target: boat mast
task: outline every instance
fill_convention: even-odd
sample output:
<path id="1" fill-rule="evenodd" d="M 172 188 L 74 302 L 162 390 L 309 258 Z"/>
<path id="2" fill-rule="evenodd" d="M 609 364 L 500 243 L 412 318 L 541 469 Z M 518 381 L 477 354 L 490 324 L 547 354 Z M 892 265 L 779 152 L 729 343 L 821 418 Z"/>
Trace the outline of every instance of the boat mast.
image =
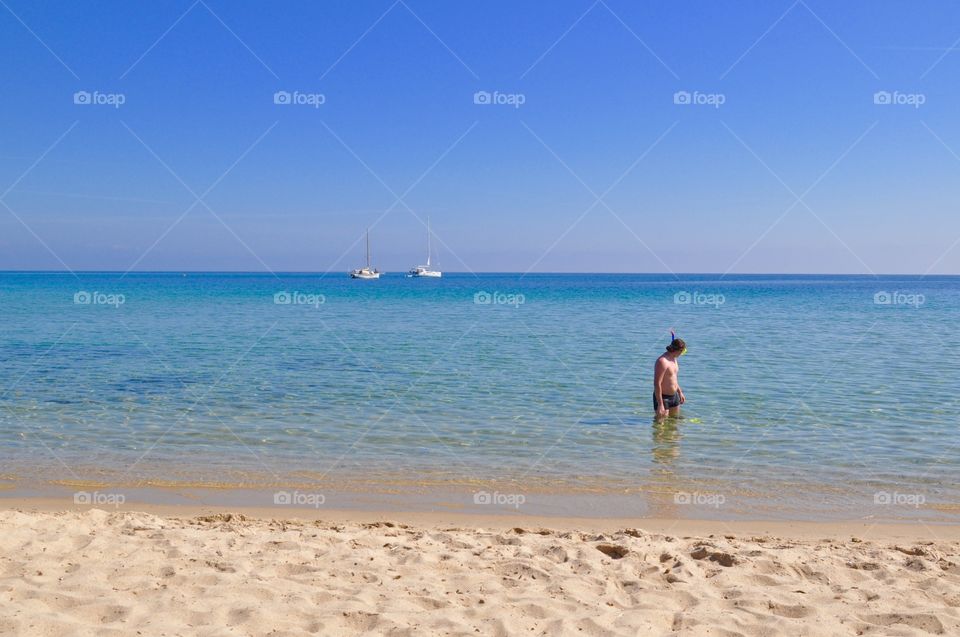
<path id="1" fill-rule="evenodd" d="M 429 269 L 431 262 L 431 239 L 430 224 L 430 220 L 428 216 L 427 220 L 428 240 L 428 256 L 426 264 Z"/>

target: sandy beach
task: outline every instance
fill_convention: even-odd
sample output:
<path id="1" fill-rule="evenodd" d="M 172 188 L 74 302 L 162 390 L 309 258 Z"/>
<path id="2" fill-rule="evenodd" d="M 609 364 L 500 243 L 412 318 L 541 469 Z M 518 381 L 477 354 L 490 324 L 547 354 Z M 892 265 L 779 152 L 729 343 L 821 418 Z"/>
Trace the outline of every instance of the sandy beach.
<path id="1" fill-rule="evenodd" d="M 226 510 L 152 506 L 148 511 L 79 509 L 58 501 L 9 501 L 0 512 L 0 633 L 23 635 L 294 635 L 917 635 L 960 634 L 960 528 L 951 526 L 688 521 L 684 520 L 596 520 L 443 514 L 392 514 L 270 510 Z"/>

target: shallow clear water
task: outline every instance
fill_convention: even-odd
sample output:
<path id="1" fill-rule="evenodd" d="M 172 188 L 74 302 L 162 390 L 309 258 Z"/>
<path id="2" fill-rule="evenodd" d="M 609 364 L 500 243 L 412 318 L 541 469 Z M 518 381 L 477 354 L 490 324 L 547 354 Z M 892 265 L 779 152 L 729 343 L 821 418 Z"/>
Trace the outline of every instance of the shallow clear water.
<path id="1" fill-rule="evenodd" d="M 721 503 L 740 515 L 926 517 L 956 516 L 960 470 L 960 361 L 960 278 L 812 276 L 510 275 L 449 274 L 439 280 L 408 279 L 397 273 L 376 281 L 353 281 L 341 274 L 129 274 L 0 273 L 0 459 L 9 484 L 95 479 L 120 484 L 155 482 L 295 484 L 331 482 L 445 487 L 503 484 L 518 492 L 577 492 L 665 501 L 673 515 Z M 681 359 L 681 382 L 688 399 L 682 420 L 656 425 L 652 422 L 651 366 L 668 341 L 671 326 L 688 342 L 689 353 Z M 290 304 L 274 302 L 281 292 L 290 292 Z M 890 303 L 875 302 L 881 292 L 893 293 Z"/>

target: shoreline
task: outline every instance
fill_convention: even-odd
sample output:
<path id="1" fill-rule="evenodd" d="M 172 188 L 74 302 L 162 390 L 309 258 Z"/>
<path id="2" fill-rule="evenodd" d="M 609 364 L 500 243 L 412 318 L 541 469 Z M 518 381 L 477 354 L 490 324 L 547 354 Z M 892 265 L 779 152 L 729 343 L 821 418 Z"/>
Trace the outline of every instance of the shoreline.
<path id="1" fill-rule="evenodd" d="M 80 503 L 122 510 L 193 510 L 198 507 L 220 511 L 256 511 L 272 517 L 287 515 L 297 509 L 307 512 L 339 511 L 351 514 L 457 514 L 481 518 L 493 515 L 514 518 L 532 517 L 548 520 L 580 519 L 588 522 L 615 519 L 699 520 L 728 524 L 735 522 L 842 524 L 926 525 L 941 528 L 960 525 L 960 505 L 935 502 L 910 505 L 893 502 L 879 504 L 866 495 L 856 498 L 831 494 L 830 498 L 788 498 L 784 493 L 776 500 L 719 490 L 642 488 L 630 492 L 600 491 L 586 487 L 571 491 L 555 487 L 538 489 L 502 483 L 444 484 L 385 483 L 374 481 L 363 484 L 343 480 L 311 485 L 255 485 L 195 483 L 121 485 L 85 480 L 49 480 L 44 483 L 3 485 L 0 489 L 0 508 L 10 506 L 3 502 L 59 501 L 68 510 Z"/>
<path id="2" fill-rule="evenodd" d="M 829 521 L 789 520 L 735 520 L 688 518 L 555 516 L 508 512 L 478 513 L 474 512 L 399 510 L 395 511 L 294 507 L 237 506 L 213 504 L 169 504 L 131 503 L 116 507 L 77 504 L 66 498 L 2 497 L 0 501 L 0 512 L 16 511 L 26 513 L 68 513 L 98 510 L 107 513 L 146 514 L 169 519 L 183 520 L 214 516 L 240 516 L 251 522 L 285 521 L 357 524 L 393 523 L 419 527 L 459 527 L 471 529 L 494 529 L 503 531 L 525 527 L 568 532 L 613 532 L 625 529 L 641 529 L 646 533 L 669 534 L 693 537 L 716 535 L 769 536 L 803 540 L 821 540 L 825 538 L 844 540 L 856 539 L 960 542 L 960 524 L 931 524 L 924 522 L 893 522 L 858 519 Z"/>

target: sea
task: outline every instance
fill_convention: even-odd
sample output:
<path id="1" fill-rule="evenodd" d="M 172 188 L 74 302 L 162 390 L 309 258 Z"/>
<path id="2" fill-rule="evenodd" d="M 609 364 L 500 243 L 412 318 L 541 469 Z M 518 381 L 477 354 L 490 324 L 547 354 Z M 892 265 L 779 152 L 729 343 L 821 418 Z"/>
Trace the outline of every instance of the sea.
<path id="1" fill-rule="evenodd" d="M 3 272 L 0 280 L 0 496 L 71 495 L 79 502 L 125 504 L 141 500 L 241 504 L 667 518 L 919 521 L 933 523 L 960 521 L 960 276 L 447 273 L 439 280 L 386 273 L 378 281 L 351 280 L 345 273 Z M 652 368 L 670 340 L 671 329 L 687 342 L 688 353 L 680 358 L 680 383 L 687 399 L 679 417 L 657 421 L 652 406 Z"/>

